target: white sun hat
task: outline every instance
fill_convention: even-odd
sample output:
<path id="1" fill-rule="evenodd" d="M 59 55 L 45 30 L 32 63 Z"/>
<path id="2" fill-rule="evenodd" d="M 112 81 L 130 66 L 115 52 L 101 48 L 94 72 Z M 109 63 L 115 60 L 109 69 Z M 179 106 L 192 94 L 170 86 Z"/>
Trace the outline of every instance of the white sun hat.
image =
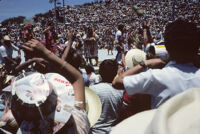
<path id="1" fill-rule="evenodd" d="M 166 102 L 157 109 L 152 110 L 139 113 L 123 121 L 114 127 L 111 133 L 109 134 L 119 134 L 123 133 L 130 134 L 200 134 L 200 114 L 199 116 L 200 110 L 200 88 L 195 88 L 193 89 L 189 89 L 186 91 L 182 93 L 177 95 Z"/>
<path id="2" fill-rule="evenodd" d="M 51 128 L 54 133 L 59 131 L 66 124 L 70 118 L 72 114 L 72 108 L 75 104 L 73 88 L 71 84 L 67 79 L 60 75 L 55 73 L 39 74 L 41 73 L 34 73 L 20 79 L 13 78 L 13 81 L 11 85 L 3 89 L 4 92 L 12 92 L 12 96 L 11 109 L 14 116 L 13 120 L 19 119 L 23 122 L 18 131 L 19 133 L 21 132 L 25 133 L 31 132 L 30 129 L 35 127 L 31 120 L 37 120 L 42 124 L 42 116 L 49 121 L 53 121 L 54 126 Z M 85 88 L 86 104 L 86 111 L 91 125 L 89 126 L 92 127 L 96 123 L 99 118 L 101 114 L 102 108 L 99 96 L 93 91 L 87 87 Z M 37 109 L 41 109 L 41 114 L 39 110 Z M 25 110 L 27 112 L 21 112 Z M 26 132 L 24 131 L 26 127 Z M 1 118 L 0 121 L 1 123 Z"/>
<path id="3" fill-rule="evenodd" d="M 5 35 L 3 39 L 5 40 L 3 41 L 10 41 L 10 37 L 7 35 Z"/>
<path id="4" fill-rule="evenodd" d="M 31 133 L 29 132 L 35 133 L 39 131 L 43 131 L 49 133 L 46 131 L 56 132 L 62 128 L 66 124 L 70 118 L 72 113 L 72 108 L 75 102 L 74 99 L 74 95 L 73 88 L 70 82 L 60 75 L 55 73 L 49 73 L 45 75 L 38 73 L 34 73 L 12 83 L 12 94 L 11 109 L 14 116 L 16 120 L 22 122 L 18 131 L 24 133 Z M 42 127 L 46 127 L 45 129 Z M 36 123 L 34 123 L 37 122 L 37 126 Z"/>
<path id="5" fill-rule="evenodd" d="M 97 122 L 100 117 L 102 109 L 102 107 L 101 102 L 99 97 L 93 90 L 88 87 L 85 87 L 86 104 L 86 109 L 88 117 L 90 123 L 90 127 L 91 127 Z"/>
<path id="6" fill-rule="evenodd" d="M 143 51 L 139 49 L 132 49 L 128 51 L 125 57 L 125 62 L 127 67 L 130 68 L 134 67 L 135 66 L 141 62 L 145 62 L 146 58 L 146 53 Z"/>

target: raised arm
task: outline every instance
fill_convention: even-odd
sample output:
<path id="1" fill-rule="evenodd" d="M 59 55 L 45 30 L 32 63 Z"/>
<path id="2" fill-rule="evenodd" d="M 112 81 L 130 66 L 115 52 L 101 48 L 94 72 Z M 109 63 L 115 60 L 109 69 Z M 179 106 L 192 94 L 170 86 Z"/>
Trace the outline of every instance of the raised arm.
<path id="1" fill-rule="evenodd" d="M 31 59 L 30 59 L 21 64 L 16 67 L 15 68 L 15 73 L 17 73 L 26 68 L 30 65 L 34 63 L 34 62 L 39 63 L 44 62 L 44 59 L 40 58 L 33 58 Z"/>
<path id="2" fill-rule="evenodd" d="M 148 43 L 152 43 L 153 41 L 152 37 L 150 33 L 150 23 L 149 21 L 147 25 L 145 21 L 142 26 L 143 27 L 143 31 L 144 43 L 145 47 Z"/>
<path id="3" fill-rule="evenodd" d="M 17 62 L 11 58 L 7 56 L 8 57 L 4 57 L 4 61 L 5 60 L 12 64 L 17 65 Z"/>
<path id="4" fill-rule="evenodd" d="M 68 34 L 68 38 L 69 38 L 67 45 L 67 47 L 65 49 L 63 54 L 61 58 L 62 60 L 66 60 L 67 57 L 70 49 L 71 49 L 72 44 L 76 36 L 74 36 L 76 35 L 72 32 Z"/>
<path id="5" fill-rule="evenodd" d="M 33 39 L 29 41 L 22 45 L 22 49 L 23 48 L 25 52 L 32 53 L 33 53 L 35 57 L 38 56 L 45 59 L 49 64 L 50 66 L 54 66 L 57 73 L 59 73 L 68 79 L 71 83 L 73 87 L 75 96 L 75 100 L 80 102 L 84 102 L 79 106 L 83 109 L 85 109 L 85 101 L 84 86 L 84 82 L 81 74 L 72 66 L 58 57 L 52 53 L 42 45 L 41 45 L 39 41 Z"/>
<path id="6" fill-rule="evenodd" d="M 45 33 L 52 28 L 50 27 L 52 26 L 49 26 L 41 33 Z"/>
<path id="7" fill-rule="evenodd" d="M 166 63 L 160 59 L 159 58 L 157 59 L 151 59 L 146 61 L 144 66 L 139 65 L 139 64 L 125 72 L 120 75 L 115 79 L 113 80 L 112 84 L 114 88 L 119 89 L 124 89 L 124 87 L 123 80 L 125 76 L 127 76 L 137 74 L 143 71 L 145 66 L 147 66 L 145 67 L 152 68 L 160 68 L 164 67 L 164 66 Z"/>

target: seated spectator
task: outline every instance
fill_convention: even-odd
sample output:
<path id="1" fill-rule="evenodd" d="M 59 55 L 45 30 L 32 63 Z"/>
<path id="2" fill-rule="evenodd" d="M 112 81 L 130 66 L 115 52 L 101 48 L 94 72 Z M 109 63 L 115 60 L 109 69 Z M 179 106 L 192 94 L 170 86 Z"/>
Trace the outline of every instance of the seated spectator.
<path id="1" fill-rule="evenodd" d="M 182 20 L 177 20 L 167 25 L 164 38 L 165 38 L 165 42 L 166 48 L 170 56 L 171 61 L 162 69 L 149 69 L 147 72 L 138 73 L 147 68 L 163 67 L 164 63 L 161 59 L 155 59 L 147 60 L 144 64 L 135 66 L 121 75 L 113 81 L 113 87 L 120 89 L 125 89 L 129 95 L 140 93 L 149 94 L 153 97 L 152 98 L 151 108 L 156 108 L 160 106 L 164 102 L 171 97 L 184 91 L 189 88 L 200 87 L 200 69 L 193 65 L 193 61 L 197 53 L 199 46 L 199 35 L 196 25 L 192 23 Z"/>
<path id="2" fill-rule="evenodd" d="M 129 94 L 125 91 L 123 95 L 123 102 L 120 114 L 120 121 L 121 121 L 139 112 L 141 112 L 145 110 L 151 109 L 151 96 L 147 94 L 141 94 L 127 95 Z M 125 58 L 125 62 L 127 66 L 128 69 L 133 67 L 139 64 L 142 64 L 146 59 L 146 53 L 139 49 L 133 49 L 128 51 Z M 146 71 L 145 69 L 144 71 Z"/>
<path id="3" fill-rule="evenodd" d="M 95 125 L 91 128 L 89 134 L 108 134 L 111 130 L 112 127 L 118 123 L 119 112 L 120 112 L 122 101 L 123 91 L 119 91 L 113 88 L 112 86 L 112 82 L 116 75 L 117 74 L 118 66 L 116 62 L 112 60 L 105 60 L 100 64 L 99 73 L 102 78 L 102 82 L 98 84 L 89 87 L 98 94 L 96 95 L 99 95 L 102 105 L 102 112 L 99 119 Z"/>
<path id="4" fill-rule="evenodd" d="M 125 120 L 114 127 L 110 134 L 119 134 L 123 133 L 130 134 L 184 134 L 199 134 L 200 132 L 200 118 L 199 114 L 200 110 L 199 108 L 200 98 L 200 89 L 198 88 L 193 88 L 185 91 L 173 97 L 167 101 L 161 106 L 157 109 L 155 109 L 139 113 Z"/>
<path id="5" fill-rule="evenodd" d="M 91 86 L 100 82 L 98 75 L 96 75 L 94 70 L 93 66 L 90 65 L 86 65 L 85 69 L 87 74 L 89 78 L 89 86 Z"/>
<path id="6" fill-rule="evenodd" d="M 87 134 L 89 127 L 89 122 L 85 110 L 85 103 L 84 82 L 81 74 L 72 66 L 68 63 L 62 60 L 56 56 L 47 49 L 36 40 L 31 40 L 22 45 L 22 47 L 26 53 L 33 53 L 32 57 L 39 56 L 47 61 L 49 65 L 53 67 L 57 73 L 42 74 L 38 73 L 31 74 L 24 78 L 20 78 L 15 80 L 12 87 L 12 93 L 11 101 L 7 101 L 4 106 L 6 107 L 4 110 L 3 118 L 1 118 L 1 122 L 4 127 L 1 126 L 2 129 L 6 128 L 12 122 L 16 120 L 15 127 L 18 128 L 11 131 L 14 133 L 45 133 L 43 134 L 52 133 L 76 133 Z M 29 96 L 23 95 L 29 93 Z M 51 105 L 44 105 L 49 103 Z M 63 89 L 61 93 L 60 89 Z M 40 83 L 39 85 L 36 83 Z M 39 92 L 40 94 L 36 94 Z M 12 106 L 10 110 L 11 104 Z"/>

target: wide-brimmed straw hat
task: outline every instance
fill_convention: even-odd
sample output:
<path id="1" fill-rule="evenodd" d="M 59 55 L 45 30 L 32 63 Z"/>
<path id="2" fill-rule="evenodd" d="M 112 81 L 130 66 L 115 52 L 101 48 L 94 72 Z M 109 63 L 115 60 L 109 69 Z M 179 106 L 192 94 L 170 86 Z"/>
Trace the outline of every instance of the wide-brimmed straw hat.
<path id="1" fill-rule="evenodd" d="M 86 104 L 86 109 L 88 117 L 90 123 L 90 127 L 91 127 L 97 122 L 100 117 L 102 109 L 102 107 L 100 99 L 98 95 L 91 89 L 87 87 L 85 87 Z"/>
<path id="2" fill-rule="evenodd" d="M 62 76 L 58 74 L 54 73 L 41 74 L 39 73 L 34 73 L 20 79 L 17 79 L 21 77 L 14 78 L 11 85 L 2 90 L 5 92 L 11 92 L 12 94 L 11 109 L 17 124 L 21 124 L 19 127 L 18 133 L 28 133 L 32 132 L 34 133 L 38 131 L 39 127 L 42 125 L 48 128 L 50 129 L 45 129 L 41 128 L 40 129 L 46 130 L 50 130 L 54 133 L 57 132 L 67 123 L 71 116 L 72 112 L 72 108 L 75 102 L 74 97 L 74 92 L 71 83 Z M 86 110 L 91 126 L 95 124 L 99 118 L 101 113 L 101 104 L 99 96 L 93 91 L 87 87 L 85 88 L 86 104 Z M 37 122 L 37 125 L 34 123 Z M 14 119 L 11 120 L 14 121 Z"/>
<path id="3" fill-rule="evenodd" d="M 31 133 L 29 132 L 35 133 L 39 132 L 46 133 L 54 133 L 61 129 L 67 122 L 71 116 L 72 108 L 74 105 L 74 95 L 73 88 L 69 81 L 62 76 L 58 74 L 54 73 L 49 73 L 45 75 L 38 73 L 34 73 L 23 78 L 13 82 L 12 87 L 12 94 L 11 109 L 14 116 L 20 126 L 18 132 L 27 133 Z"/>
<path id="4" fill-rule="evenodd" d="M 3 41 L 10 41 L 10 37 L 7 35 L 5 35 L 3 39 L 5 40 Z"/>
<path id="5" fill-rule="evenodd" d="M 193 89 L 189 89 L 182 93 L 170 99 L 165 103 L 158 108 L 153 110 L 142 112 L 130 117 L 127 119 L 123 121 L 113 128 L 112 132 L 109 134 L 119 134 L 123 133 L 130 134 L 180 134 L 200 134 L 200 114 L 199 116 L 200 110 L 200 90 L 199 88 L 195 88 Z"/>
<path id="6" fill-rule="evenodd" d="M 145 62 L 146 58 L 146 53 L 143 51 L 139 49 L 132 49 L 128 51 L 125 57 L 125 62 L 127 67 L 130 68 L 134 67 L 135 66 L 141 62 Z"/>

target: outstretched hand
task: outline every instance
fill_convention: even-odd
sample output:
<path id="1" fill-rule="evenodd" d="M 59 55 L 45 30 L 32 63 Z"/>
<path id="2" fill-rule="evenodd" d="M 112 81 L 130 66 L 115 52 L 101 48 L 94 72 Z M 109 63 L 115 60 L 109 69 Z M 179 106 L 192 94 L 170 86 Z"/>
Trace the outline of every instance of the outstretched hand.
<path id="1" fill-rule="evenodd" d="M 34 57 L 43 57 L 43 55 L 46 49 L 38 40 L 33 39 L 23 44 L 21 47 L 25 52 L 25 53 L 29 55 L 33 58 Z"/>

